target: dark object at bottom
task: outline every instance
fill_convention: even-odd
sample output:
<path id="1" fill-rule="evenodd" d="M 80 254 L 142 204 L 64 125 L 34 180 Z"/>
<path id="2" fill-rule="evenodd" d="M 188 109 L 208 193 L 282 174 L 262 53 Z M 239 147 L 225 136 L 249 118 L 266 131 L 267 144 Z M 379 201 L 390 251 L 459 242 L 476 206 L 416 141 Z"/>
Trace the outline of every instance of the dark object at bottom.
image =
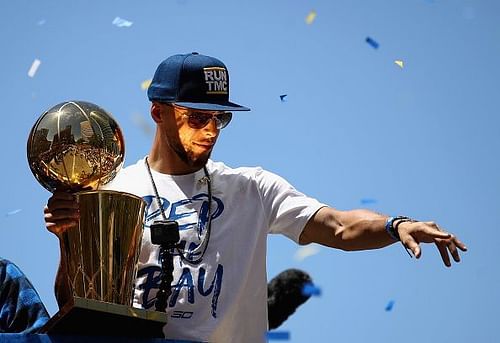
<path id="1" fill-rule="evenodd" d="M 148 338 L 164 338 L 163 328 L 167 321 L 167 314 L 163 313 L 134 308 L 123 305 L 115 304 L 75 297 L 62 308 L 41 328 L 40 333 L 60 335 L 105 336 Z"/>
<path id="2" fill-rule="evenodd" d="M 304 295 L 303 290 L 304 286 L 312 283 L 311 277 L 306 273 L 297 269 L 289 269 L 280 273 L 268 283 L 268 322 L 270 330 L 278 327 L 302 304 L 309 299 L 310 295 Z"/>

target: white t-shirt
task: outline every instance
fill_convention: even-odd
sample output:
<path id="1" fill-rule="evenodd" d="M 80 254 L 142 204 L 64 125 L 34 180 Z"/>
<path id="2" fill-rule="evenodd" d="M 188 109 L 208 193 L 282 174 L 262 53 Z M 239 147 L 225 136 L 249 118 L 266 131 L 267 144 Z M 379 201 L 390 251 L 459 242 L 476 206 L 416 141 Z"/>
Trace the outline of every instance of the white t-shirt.
<path id="1" fill-rule="evenodd" d="M 261 168 L 230 168 L 219 162 L 208 161 L 207 168 L 211 178 L 212 189 L 211 232 L 207 249 L 201 262 L 195 265 L 184 262 L 179 256 L 175 256 L 172 289 L 167 308 L 168 322 L 164 329 L 165 338 L 217 342 L 263 342 L 268 325 L 267 314 L 266 247 L 267 233 L 281 233 L 297 242 L 306 223 L 324 204 L 297 191 L 282 178 Z M 169 219 L 178 221 L 181 239 L 185 247 L 185 255 L 193 261 L 200 256 L 203 249 L 194 250 L 194 255 L 188 254 L 206 238 L 208 211 L 208 183 L 200 181 L 205 176 L 203 168 L 195 173 L 184 175 L 166 175 L 151 170 L 166 215 Z M 142 158 L 136 164 L 123 169 L 105 189 L 127 192 L 141 197 L 147 202 L 145 224 L 134 295 L 134 306 L 153 310 L 160 281 L 159 277 L 161 268 L 158 246 L 151 243 L 149 226 L 156 220 L 162 220 L 145 162 Z"/>

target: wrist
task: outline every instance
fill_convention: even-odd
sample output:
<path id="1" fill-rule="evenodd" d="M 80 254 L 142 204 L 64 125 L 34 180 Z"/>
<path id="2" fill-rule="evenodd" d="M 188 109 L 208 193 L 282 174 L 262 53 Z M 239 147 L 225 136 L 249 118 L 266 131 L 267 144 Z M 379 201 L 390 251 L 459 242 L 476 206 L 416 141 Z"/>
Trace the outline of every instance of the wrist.
<path id="1" fill-rule="evenodd" d="M 401 241 L 400 237 L 398 229 L 399 229 L 399 225 L 404 222 L 414 222 L 414 220 L 406 216 L 398 216 L 394 217 L 389 217 L 386 221 L 385 225 L 385 229 L 389 236 L 396 241 Z"/>
<path id="2" fill-rule="evenodd" d="M 393 240 L 398 241 L 400 240 L 399 234 L 395 231 L 394 224 L 394 220 L 397 218 L 390 216 L 392 217 L 388 217 L 385 223 L 385 230 L 386 232 Z"/>

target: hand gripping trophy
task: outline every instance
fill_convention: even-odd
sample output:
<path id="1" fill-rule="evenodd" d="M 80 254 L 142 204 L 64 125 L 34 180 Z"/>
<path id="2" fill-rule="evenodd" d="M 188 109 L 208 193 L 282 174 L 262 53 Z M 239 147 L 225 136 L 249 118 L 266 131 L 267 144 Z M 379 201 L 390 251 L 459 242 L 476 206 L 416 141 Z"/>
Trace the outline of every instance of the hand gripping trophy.
<path id="1" fill-rule="evenodd" d="M 97 105 L 82 101 L 67 101 L 53 107 L 43 113 L 32 128 L 27 145 L 27 159 L 32 172 L 41 185 L 51 192 L 63 190 L 74 193 L 79 204 L 80 218 L 78 227 L 66 230 L 61 236 L 61 253 L 66 261 L 68 280 L 73 299 L 54 316 L 46 326 L 46 332 L 57 333 L 89 334 L 89 318 L 105 329 L 90 333 L 105 335 L 161 336 L 161 329 L 152 335 L 150 327 L 161 328 L 166 322 L 166 315 L 162 313 L 132 308 L 133 286 L 142 235 L 145 203 L 140 197 L 122 192 L 98 190 L 100 186 L 110 182 L 122 167 L 125 149 L 123 135 L 118 125 L 111 115 Z M 124 333 L 126 327 L 134 327 L 134 332 Z"/>

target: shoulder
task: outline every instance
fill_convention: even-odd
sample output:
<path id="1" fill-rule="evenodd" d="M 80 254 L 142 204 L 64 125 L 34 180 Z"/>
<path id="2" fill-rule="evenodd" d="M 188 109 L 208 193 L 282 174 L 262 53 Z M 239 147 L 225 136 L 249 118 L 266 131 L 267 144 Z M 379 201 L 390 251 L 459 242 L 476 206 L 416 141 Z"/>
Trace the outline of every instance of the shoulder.
<path id="1" fill-rule="evenodd" d="M 122 168 L 118 174 L 117 175 L 117 176 L 124 177 L 137 176 L 135 175 L 142 174 L 145 170 L 145 157 L 140 159 L 133 164 Z"/>
<path id="2" fill-rule="evenodd" d="M 106 190 L 127 191 L 131 186 L 131 180 L 137 181 L 144 177 L 145 173 L 144 162 L 144 157 L 135 163 L 126 167 L 123 167 L 110 182 L 100 188 Z"/>
<path id="3" fill-rule="evenodd" d="M 249 167 L 246 166 L 242 167 L 233 168 L 228 166 L 222 162 L 216 162 L 209 160 L 208 166 L 209 172 L 217 177 L 220 177 L 225 179 L 244 180 L 250 181 L 251 180 L 255 180 L 261 176 L 269 173 L 259 166 Z"/>
<path id="4" fill-rule="evenodd" d="M 233 168 L 228 166 L 221 162 L 216 162 L 210 161 L 208 167 L 213 179 L 216 184 L 224 184 L 232 186 L 238 185 L 243 186 L 252 186 L 257 188 L 264 192 L 270 189 L 278 189 L 293 188 L 284 178 L 259 166 L 249 167 L 241 167 Z"/>

